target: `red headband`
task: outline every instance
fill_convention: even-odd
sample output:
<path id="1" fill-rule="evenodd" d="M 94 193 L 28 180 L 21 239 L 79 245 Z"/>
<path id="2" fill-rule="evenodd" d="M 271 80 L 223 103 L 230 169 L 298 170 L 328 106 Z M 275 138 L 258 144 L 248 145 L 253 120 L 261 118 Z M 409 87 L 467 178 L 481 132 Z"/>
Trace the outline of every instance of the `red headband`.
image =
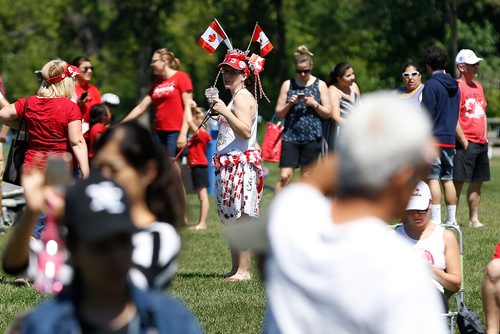
<path id="1" fill-rule="evenodd" d="M 74 78 L 78 75 L 80 74 L 79 69 L 75 66 L 71 65 L 67 65 L 64 71 L 64 72 L 57 76 L 52 78 L 45 79 L 48 83 L 53 84 L 61 81 L 67 77 L 71 77 Z"/>

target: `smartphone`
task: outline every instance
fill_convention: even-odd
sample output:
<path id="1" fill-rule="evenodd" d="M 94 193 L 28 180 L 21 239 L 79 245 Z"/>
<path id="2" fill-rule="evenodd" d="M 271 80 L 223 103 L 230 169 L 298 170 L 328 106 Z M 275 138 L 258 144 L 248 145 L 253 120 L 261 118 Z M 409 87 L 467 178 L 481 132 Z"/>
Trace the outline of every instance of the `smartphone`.
<path id="1" fill-rule="evenodd" d="M 79 99 L 80 101 L 84 101 L 87 97 L 88 95 L 88 91 L 86 91 L 82 93 Z"/>
<path id="2" fill-rule="evenodd" d="M 72 158 L 70 154 L 66 154 L 63 156 L 53 157 L 49 157 L 47 161 L 46 168 L 46 181 L 47 185 L 52 186 L 56 192 L 57 192 L 63 196 L 68 186 L 70 185 L 72 178 L 70 171 Z"/>
<path id="3" fill-rule="evenodd" d="M 303 92 L 298 92 L 297 95 L 299 100 L 303 100 L 305 95 L 305 93 Z"/>

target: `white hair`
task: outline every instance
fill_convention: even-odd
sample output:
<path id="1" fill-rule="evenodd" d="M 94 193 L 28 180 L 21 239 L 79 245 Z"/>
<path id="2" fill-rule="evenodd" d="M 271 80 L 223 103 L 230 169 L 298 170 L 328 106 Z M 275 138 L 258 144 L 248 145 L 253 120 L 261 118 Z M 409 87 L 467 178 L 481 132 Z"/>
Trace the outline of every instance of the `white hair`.
<path id="1" fill-rule="evenodd" d="M 357 104 L 354 110 L 341 129 L 341 134 L 338 151 L 340 160 L 338 194 L 343 197 L 359 196 L 368 197 L 375 196 L 387 187 L 388 182 L 397 171 L 406 166 L 421 167 L 427 162 L 432 141 L 432 126 L 427 114 L 414 104 L 407 102 L 388 92 L 379 92 L 363 96 L 362 102 Z"/>

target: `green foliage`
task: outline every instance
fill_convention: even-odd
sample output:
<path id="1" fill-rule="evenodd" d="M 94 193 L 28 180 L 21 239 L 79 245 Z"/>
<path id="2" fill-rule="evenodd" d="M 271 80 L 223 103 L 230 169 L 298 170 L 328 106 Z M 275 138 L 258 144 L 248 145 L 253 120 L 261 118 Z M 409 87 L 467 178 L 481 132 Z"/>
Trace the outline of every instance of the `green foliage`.
<path id="1" fill-rule="evenodd" d="M 72 0 L 9 1 L 0 0 L 0 73 L 4 76 L 8 100 L 13 100 L 36 91 L 38 85 L 32 72 L 49 60 L 57 57 L 69 60 L 81 54 L 89 55 L 96 67 L 94 83 L 102 92 L 113 92 L 119 95 L 123 102 L 119 112 L 125 114 L 145 95 L 152 79 L 149 63 L 152 51 L 165 46 L 173 51 L 182 63 L 182 69 L 191 75 L 194 85 L 194 96 L 199 104 L 205 105 L 204 89 L 213 84 L 217 71 L 217 66 L 227 49 L 222 45 L 214 55 L 208 55 L 197 44 L 198 39 L 214 17 L 218 18 L 236 47 L 246 49 L 255 23 L 259 23 L 276 48 L 267 56 L 262 82 L 271 103 L 261 102 L 259 106 L 261 113 L 267 118 L 271 117 L 281 82 L 294 75 L 294 50 L 305 43 L 314 54 L 314 74 L 325 81 L 336 63 L 346 61 L 354 65 L 358 84 L 363 92 L 400 86 L 399 67 L 408 60 L 419 61 L 424 49 L 433 44 L 442 45 L 451 52 L 453 43 L 445 3 L 456 4 L 457 28 L 457 44 L 459 48 L 473 48 L 485 61 L 480 79 L 484 86 L 489 105 L 489 114 L 500 115 L 498 94 L 500 75 L 493 69 L 497 66 L 500 43 L 498 33 L 500 28 L 498 0 L 482 0 L 474 1 L 450 0 L 446 2 L 435 0 L 339 0 L 334 2 L 327 0 L 308 2 L 293 0 L 262 0 L 257 2 L 246 0 L 187 0 L 183 1 L 139 0 L 118 1 Z M 255 42 L 250 48 L 252 52 L 258 52 L 258 46 Z M 453 71 L 454 67 L 451 61 L 448 70 Z"/>

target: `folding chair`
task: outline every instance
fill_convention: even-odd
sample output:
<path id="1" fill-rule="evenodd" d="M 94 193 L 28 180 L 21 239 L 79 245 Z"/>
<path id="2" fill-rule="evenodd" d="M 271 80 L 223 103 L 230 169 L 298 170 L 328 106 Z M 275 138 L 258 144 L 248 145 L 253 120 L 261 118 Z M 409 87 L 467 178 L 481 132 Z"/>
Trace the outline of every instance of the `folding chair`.
<path id="1" fill-rule="evenodd" d="M 457 291 L 459 300 L 464 301 L 464 277 L 463 254 L 463 236 L 461 231 L 459 225 L 453 225 L 441 224 L 441 226 L 447 229 L 453 230 L 453 231 L 457 237 L 457 239 L 459 246 L 460 259 L 461 277 L 461 285 L 458 293 Z M 447 323 L 450 334 L 455 334 L 455 327 L 456 319 L 458 314 L 458 310 L 454 311 L 449 310 L 448 313 L 442 315 L 447 318 Z M 449 299 L 454 293 L 446 290 L 446 295 Z M 456 307 L 458 308 L 458 304 Z"/>

